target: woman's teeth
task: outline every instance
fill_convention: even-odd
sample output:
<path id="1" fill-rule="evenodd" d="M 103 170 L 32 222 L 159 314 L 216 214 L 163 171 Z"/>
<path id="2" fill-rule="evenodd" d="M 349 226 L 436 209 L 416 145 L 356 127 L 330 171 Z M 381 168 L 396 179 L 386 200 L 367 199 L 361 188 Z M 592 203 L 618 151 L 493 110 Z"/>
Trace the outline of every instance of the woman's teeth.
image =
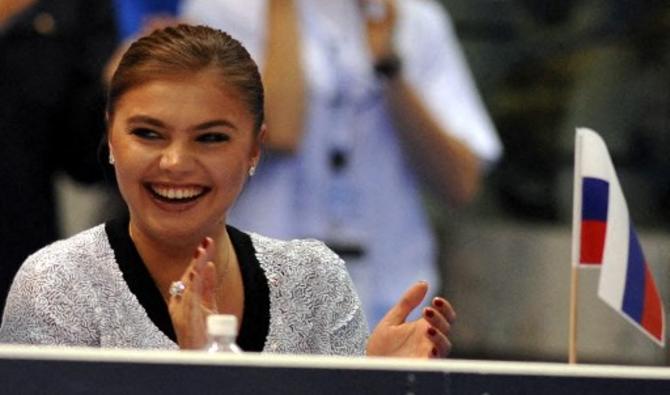
<path id="1" fill-rule="evenodd" d="M 177 188 L 167 187 L 162 187 L 152 186 L 152 191 L 159 196 L 168 199 L 176 200 L 183 199 L 188 199 L 193 198 L 203 193 L 204 188 L 200 187 Z"/>

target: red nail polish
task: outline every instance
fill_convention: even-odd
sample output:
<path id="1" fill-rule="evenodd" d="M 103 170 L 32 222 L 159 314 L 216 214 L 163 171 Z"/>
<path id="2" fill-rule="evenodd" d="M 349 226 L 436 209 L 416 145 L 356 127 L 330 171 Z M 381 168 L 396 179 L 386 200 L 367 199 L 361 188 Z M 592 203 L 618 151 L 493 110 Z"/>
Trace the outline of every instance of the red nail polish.
<path id="1" fill-rule="evenodd" d="M 444 302 L 440 299 L 436 298 L 434 301 L 434 304 L 438 307 L 442 307 L 444 306 Z"/>
<path id="2" fill-rule="evenodd" d="M 425 311 L 425 315 L 429 318 L 430 318 L 434 317 L 434 313 L 435 314 L 433 310 L 428 309 Z"/>
<path id="3" fill-rule="evenodd" d="M 435 336 L 437 332 L 436 331 L 434 328 L 430 327 L 431 328 L 428 328 L 427 332 L 429 336 Z"/>
<path id="4" fill-rule="evenodd" d="M 202 245 L 203 249 L 206 249 L 207 248 L 210 242 L 208 237 L 204 238 L 201 244 L 201 247 Z"/>
<path id="5" fill-rule="evenodd" d="M 434 346 L 434 348 L 432 348 L 431 352 L 432 356 L 437 356 L 437 350 Z"/>
<path id="6" fill-rule="evenodd" d="M 194 253 L 194 259 L 198 259 L 199 258 L 201 253 L 200 251 L 200 247 L 196 248 L 196 249 Z"/>

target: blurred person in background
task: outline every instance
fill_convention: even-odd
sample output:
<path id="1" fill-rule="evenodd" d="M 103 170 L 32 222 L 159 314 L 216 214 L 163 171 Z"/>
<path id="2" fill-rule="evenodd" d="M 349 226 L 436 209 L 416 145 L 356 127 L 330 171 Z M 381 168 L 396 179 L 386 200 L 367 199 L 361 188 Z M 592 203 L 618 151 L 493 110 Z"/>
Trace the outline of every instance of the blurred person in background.
<path id="1" fill-rule="evenodd" d="M 127 40 L 144 30 L 146 25 L 153 19 L 160 18 L 164 18 L 170 20 L 174 18 L 178 13 L 181 1 L 179 0 L 113 0 L 116 11 L 119 34 L 122 40 Z"/>
<path id="2" fill-rule="evenodd" d="M 101 179 L 102 172 L 96 158 L 95 152 L 104 130 L 104 94 L 101 78 L 102 67 L 116 45 L 116 32 L 112 7 L 109 1 L 3 0 L 0 4 L 0 156 L 4 159 L 0 170 L 0 181 L 3 191 L 0 201 L 0 247 L 3 253 L 0 269 L 0 308 L 4 307 L 6 294 L 16 271 L 23 260 L 39 247 L 56 239 L 59 232 L 53 180 L 56 173 L 65 172 L 77 181 L 90 183 Z"/>
<path id="3" fill-rule="evenodd" d="M 134 40 L 142 36 L 147 35 L 158 29 L 177 24 L 181 1 L 179 0 L 113 0 L 113 5 L 115 10 L 116 22 L 118 27 L 120 43 L 109 60 L 104 71 L 104 80 L 108 84 L 123 54 Z"/>
<path id="4" fill-rule="evenodd" d="M 484 169 L 501 155 L 501 144 L 478 94 L 448 17 L 438 2 L 423 0 L 372 1 L 354 0 L 255 0 L 240 2 L 233 0 L 188 0 L 183 3 L 183 16 L 189 20 L 220 28 L 241 39 L 261 67 L 266 88 L 268 134 L 264 159 L 256 175 L 231 211 L 230 223 L 278 238 L 316 237 L 324 241 L 346 261 L 371 325 L 375 325 L 409 283 L 421 279 L 429 281 L 433 290 L 438 290 L 437 247 L 422 201 L 421 186 L 425 181 L 445 204 L 465 204 L 475 196 Z"/>

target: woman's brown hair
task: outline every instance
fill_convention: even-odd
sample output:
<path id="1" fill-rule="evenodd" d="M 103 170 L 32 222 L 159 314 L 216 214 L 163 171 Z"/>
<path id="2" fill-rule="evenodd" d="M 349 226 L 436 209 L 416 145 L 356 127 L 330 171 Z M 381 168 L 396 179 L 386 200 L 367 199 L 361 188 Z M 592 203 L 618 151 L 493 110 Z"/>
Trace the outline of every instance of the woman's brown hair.
<path id="1" fill-rule="evenodd" d="M 221 78 L 221 82 L 238 90 L 255 120 L 255 129 L 257 133 L 264 120 L 264 94 L 261 78 L 257 66 L 241 43 L 225 32 L 204 26 L 194 26 L 182 24 L 155 31 L 151 34 L 135 41 L 124 54 L 112 78 L 108 92 L 107 111 L 109 119 L 113 116 L 115 107 L 121 96 L 130 89 L 152 80 L 167 76 L 194 74 L 205 70 L 212 71 Z"/>

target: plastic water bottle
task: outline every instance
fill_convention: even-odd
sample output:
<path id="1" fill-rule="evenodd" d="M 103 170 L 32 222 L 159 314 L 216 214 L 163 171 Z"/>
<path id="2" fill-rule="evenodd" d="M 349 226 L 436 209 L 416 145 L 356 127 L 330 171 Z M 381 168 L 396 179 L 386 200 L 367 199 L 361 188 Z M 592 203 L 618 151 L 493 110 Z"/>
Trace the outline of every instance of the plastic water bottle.
<path id="1" fill-rule="evenodd" d="M 242 353 L 242 351 L 236 343 L 237 331 L 237 319 L 235 315 L 216 314 L 212 314 L 207 317 L 207 326 L 208 342 L 205 350 L 210 353 L 228 352 L 233 353 Z"/>

